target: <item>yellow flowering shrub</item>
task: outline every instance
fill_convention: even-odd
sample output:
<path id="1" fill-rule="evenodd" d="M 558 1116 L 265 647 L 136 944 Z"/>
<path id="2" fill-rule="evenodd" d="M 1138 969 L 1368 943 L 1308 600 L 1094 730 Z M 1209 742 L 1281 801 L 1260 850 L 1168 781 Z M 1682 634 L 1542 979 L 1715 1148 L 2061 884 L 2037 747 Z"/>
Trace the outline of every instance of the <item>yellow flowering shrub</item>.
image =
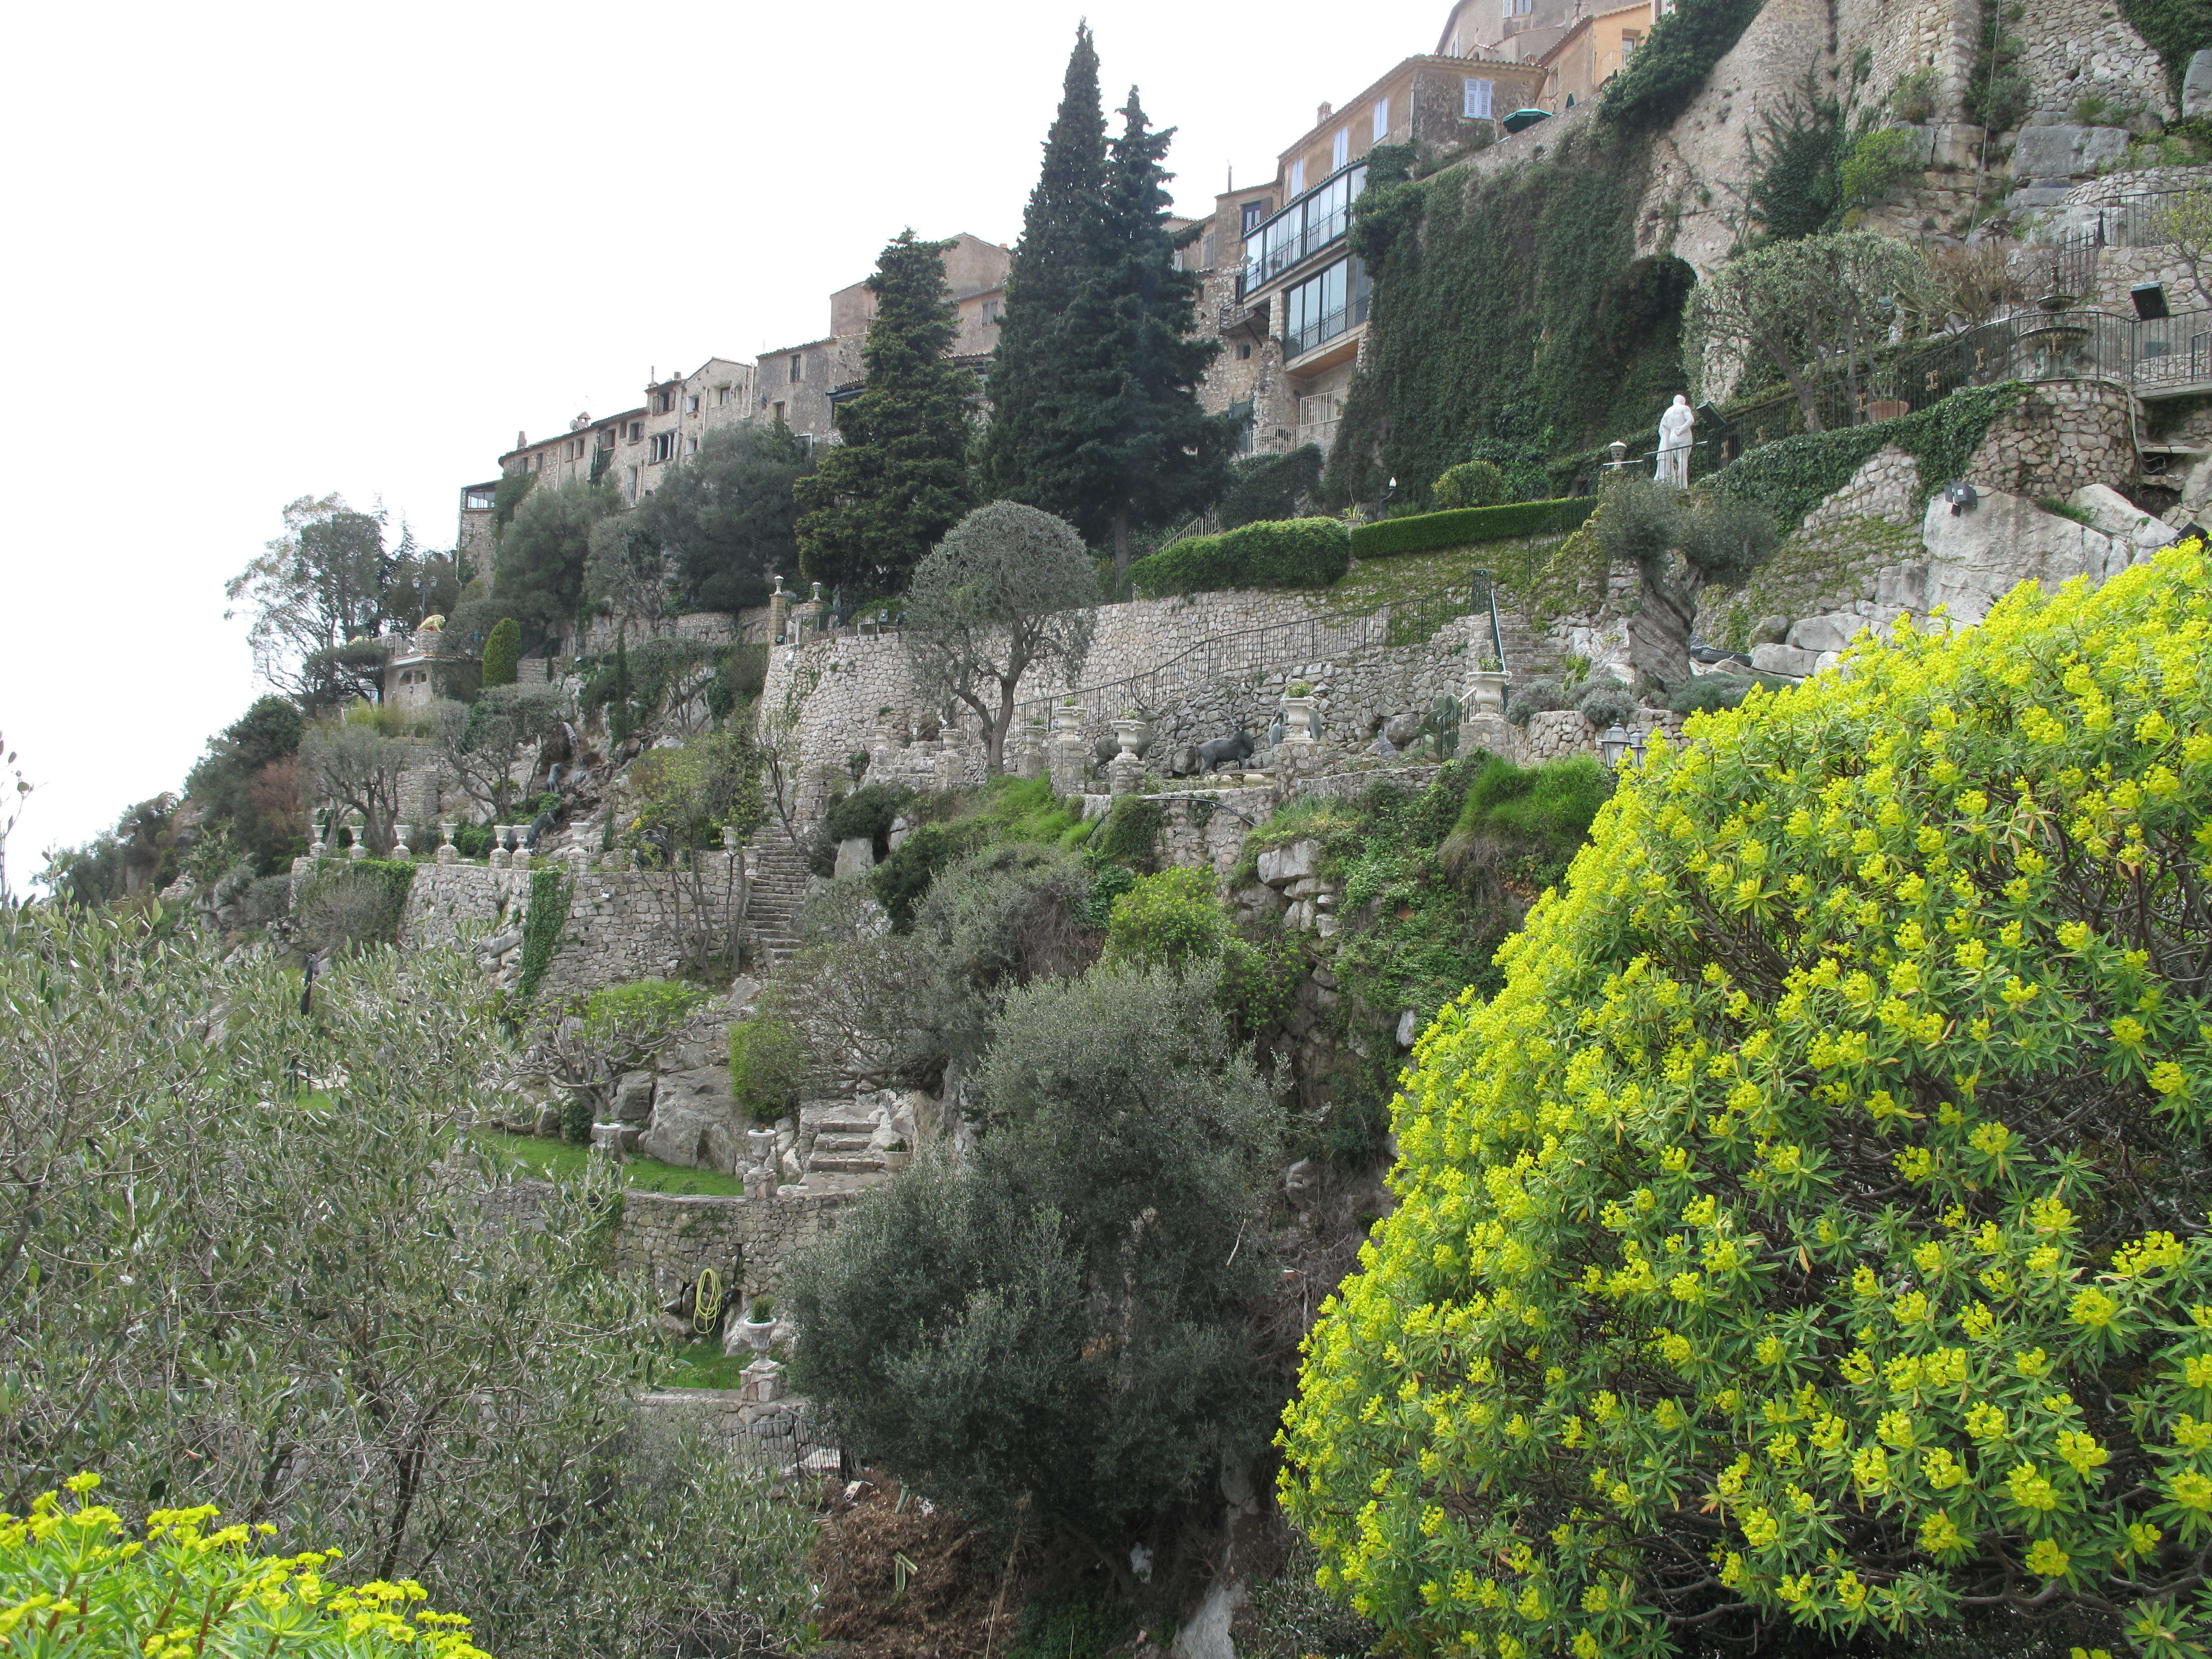
<path id="1" fill-rule="evenodd" d="M 1894 647 L 1863 646 L 1843 672 L 1704 719 L 1625 782 L 1567 876 L 1499 952 L 1507 983 L 1490 1003 L 1466 994 L 1423 1035 L 1395 1106 L 1401 1200 L 1313 1331 L 1282 1435 L 1284 1502 L 1321 1551 L 1320 1579 L 1412 1650 L 1454 1655 L 1659 1655 L 1688 1620 L 1722 1631 L 1778 1617 L 1833 1635 L 1905 1635 L 1960 1613 L 2064 1611 L 2154 1659 L 2203 1652 L 2203 1559 L 2212 1534 L 2212 1170 L 2203 1139 L 2212 1108 L 2212 569 L 2193 540 L 2095 590 L 2021 591 L 1960 635 L 1899 626 Z"/>
<path id="2" fill-rule="evenodd" d="M 136 1538 L 114 1510 L 86 1501 L 98 1478 L 81 1474 L 65 1483 L 71 1498 L 51 1491 L 35 1499 L 28 1516 L 0 1516 L 0 1655 L 80 1656 L 86 1659 L 240 1659 L 279 1652 L 303 1659 L 363 1659 L 406 1653 L 422 1659 L 489 1659 L 469 1640 L 467 1619 L 421 1609 L 424 1591 L 410 1582 L 335 1586 L 320 1576 L 336 1551 L 268 1558 L 253 1553 L 252 1534 L 273 1534 L 272 1526 L 209 1528 L 217 1513 L 212 1507 L 155 1511 Z"/>

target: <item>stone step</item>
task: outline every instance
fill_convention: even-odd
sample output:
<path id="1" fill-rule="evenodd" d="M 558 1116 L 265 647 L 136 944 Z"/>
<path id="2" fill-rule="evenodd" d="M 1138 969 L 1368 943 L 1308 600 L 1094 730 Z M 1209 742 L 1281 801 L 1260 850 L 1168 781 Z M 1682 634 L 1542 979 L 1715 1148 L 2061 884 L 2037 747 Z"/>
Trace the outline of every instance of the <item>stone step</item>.
<path id="1" fill-rule="evenodd" d="M 883 1173 L 885 1167 L 879 1155 L 833 1154 L 826 1156 L 817 1153 L 808 1160 L 809 1171 L 829 1173 L 860 1174 Z"/>
<path id="2" fill-rule="evenodd" d="M 814 1146 L 815 1156 L 865 1152 L 872 1150 L 872 1134 L 817 1134 Z"/>
<path id="3" fill-rule="evenodd" d="M 874 1119 L 825 1116 L 816 1121 L 817 1134 L 835 1135 L 870 1135 L 878 1126 Z"/>

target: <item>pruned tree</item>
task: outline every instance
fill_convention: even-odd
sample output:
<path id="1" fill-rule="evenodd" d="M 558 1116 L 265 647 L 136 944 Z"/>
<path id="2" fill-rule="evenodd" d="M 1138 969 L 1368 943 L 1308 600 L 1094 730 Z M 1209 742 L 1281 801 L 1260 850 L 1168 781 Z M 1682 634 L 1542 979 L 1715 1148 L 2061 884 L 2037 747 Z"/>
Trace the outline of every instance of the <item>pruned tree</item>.
<path id="1" fill-rule="evenodd" d="M 359 814 L 367 847 L 377 857 L 388 854 L 393 844 L 401 775 L 416 753 L 408 724 L 385 710 L 362 704 L 341 716 L 310 727 L 302 736 L 299 755 L 312 807 L 326 803 Z"/>
<path id="2" fill-rule="evenodd" d="M 672 609 L 667 558 L 652 530 L 634 512 L 601 520 L 589 530 L 584 577 L 585 598 L 591 609 L 615 617 L 640 623 L 647 634 L 656 630 Z"/>
<path id="3" fill-rule="evenodd" d="M 2193 190 L 2175 194 L 2155 216 L 2155 228 L 2160 238 L 2170 245 L 2185 269 L 2203 305 L 2212 307 L 2212 191 Z"/>
<path id="4" fill-rule="evenodd" d="M 702 987 L 683 981 L 641 981 L 582 994 L 541 998 L 533 1006 L 516 1043 L 498 1063 L 497 1078 L 506 1087 L 544 1089 L 562 1093 L 586 1109 L 577 1115 L 586 1121 L 602 1121 L 611 1114 L 614 1090 L 623 1075 L 640 1067 L 682 1027 L 708 994 Z"/>
<path id="5" fill-rule="evenodd" d="M 428 727 L 441 766 L 471 799 L 484 808 L 494 821 L 501 821 L 518 789 L 514 775 L 517 753 L 528 745 L 539 745 L 539 753 L 524 770 L 525 780 L 536 776 L 545 741 L 561 730 L 564 705 L 561 693 L 546 686 L 504 685 L 487 690 L 473 705 L 444 698 L 431 705 Z"/>
<path id="6" fill-rule="evenodd" d="M 1746 252 L 1722 266 L 1692 292 L 1685 317 L 1683 360 L 1695 396 L 1703 397 L 1735 384 L 1746 369 L 1763 366 L 1784 380 L 1796 396 L 1808 430 L 1824 430 L 1819 392 L 1826 375 L 1841 373 L 1850 407 L 1857 407 L 1860 375 L 1870 349 L 1899 332 L 1917 332 L 1942 303 L 1937 283 L 1924 257 L 1909 244 L 1870 231 L 1805 236 Z"/>
<path id="7" fill-rule="evenodd" d="M 916 569 L 909 595 L 904 638 L 921 684 L 969 706 L 985 723 L 990 769 L 1000 769 L 1019 684 L 1032 668 L 1057 668 L 1072 679 L 1086 658 L 1097 618 L 1098 579 L 1078 532 L 1063 520 L 1013 501 L 996 501 L 978 508 L 953 528 Z"/>
<path id="8" fill-rule="evenodd" d="M 246 610 L 252 617 L 249 634 L 257 673 L 307 708 L 331 708 L 355 697 L 375 698 L 380 694 L 382 652 L 373 641 L 386 620 L 386 600 L 395 568 L 384 547 L 385 514 L 358 512 L 334 495 L 298 497 L 283 510 L 283 533 L 268 543 L 263 553 L 225 585 L 227 621 Z"/>

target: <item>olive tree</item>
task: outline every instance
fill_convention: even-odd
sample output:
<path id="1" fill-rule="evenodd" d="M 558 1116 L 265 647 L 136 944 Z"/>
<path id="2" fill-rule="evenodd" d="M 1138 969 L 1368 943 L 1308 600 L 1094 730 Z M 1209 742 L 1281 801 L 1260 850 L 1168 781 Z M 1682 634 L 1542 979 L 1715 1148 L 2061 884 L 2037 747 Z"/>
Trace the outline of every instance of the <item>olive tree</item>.
<path id="1" fill-rule="evenodd" d="M 1823 430 L 1819 394 L 1822 376 L 1840 368 L 1852 408 L 1857 405 L 1860 372 L 1867 353 L 1900 330 L 1910 334 L 1943 303 L 1927 258 L 1908 243 L 1870 231 L 1853 231 L 1807 236 L 1744 252 L 1719 268 L 1692 292 L 1686 312 L 1683 340 L 1684 368 L 1697 396 L 1723 390 L 1755 366 L 1770 371 L 1786 382 L 1796 397 L 1808 430 Z"/>
<path id="2" fill-rule="evenodd" d="M 984 723 L 991 769 L 1000 768 L 1019 684 L 1035 668 L 1057 669 L 1072 680 L 1086 657 L 1096 624 L 1098 589 L 1096 572 L 1079 534 L 1067 522 L 1030 507 L 1001 500 L 978 508 L 963 518 L 916 567 L 909 594 L 904 638 L 921 684 L 971 708 Z"/>
<path id="3" fill-rule="evenodd" d="M 401 775 L 417 756 L 411 725 L 392 711 L 363 704 L 310 727 L 302 735 L 299 750 L 304 787 L 315 802 L 329 802 L 359 814 L 366 844 L 372 854 L 383 856 L 393 846 Z"/>
<path id="4" fill-rule="evenodd" d="M 446 698 L 433 703 L 428 713 L 431 738 L 442 767 L 464 792 L 495 820 L 501 819 L 518 789 L 514 775 L 517 753 L 527 745 L 542 745 L 561 729 L 566 703 L 560 691 L 546 686 L 509 684 L 488 688 L 472 705 Z M 534 777 L 538 766 L 534 757 L 524 778 Z"/>
<path id="5" fill-rule="evenodd" d="M 674 1655 L 794 1635 L 803 1615 L 805 1520 L 699 1443 L 673 1456 L 629 1404 L 659 1363 L 652 1299 L 607 1267 L 619 1195 L 602 1177 L 523 1192 L 465 1127 L 489 1101 L 480 1068 L 498 1043 L 497 1012 L 463 953 L 372 951 L 335 963 L 305 1001 L 298 978 L 276 964 L 174 937 L 155 919 L 52 908 L 0 920 L 0 1508 L 21 1514 L 33 1496 L 83 1470 L 127 1516 L 190 1502 L 216 1504 L 236 1523 L 275 1525 L 287 1545 L 342 1549 L 332 1578 L 419 1579 L 437 1605 L 469 1615 L 489 1651 Z"/>

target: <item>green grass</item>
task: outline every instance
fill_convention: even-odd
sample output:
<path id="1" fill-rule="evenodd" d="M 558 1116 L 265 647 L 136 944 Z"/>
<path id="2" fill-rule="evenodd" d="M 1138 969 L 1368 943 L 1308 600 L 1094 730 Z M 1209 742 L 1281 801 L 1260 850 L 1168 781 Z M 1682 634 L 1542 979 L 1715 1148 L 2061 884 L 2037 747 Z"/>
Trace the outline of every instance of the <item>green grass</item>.
<path id="1" fill-rule="evenodd" d="M 744 1367 L 759 1356 L 749 1350 L 734 1355 L 723 1355 L 718 1338 L 701 1338 L 684 1343 L 677 1352 L 673 1365 L 661 1379 L 662 1386 L 672 1389 L 720 1389 L 738 1390 L 743 1387 Z"/>
<path id="2" fill-rule="evenodd" d="M 580 1178 L 591 1155 L 588 1147 L 547 1139 L 486 1129 L 475 1132 L 479 1144 L 495 1154 L 504 1155 L 513 1165 L 525 1174 L 545 1179 Z M 742 1182 L 732 1175 L 710 1170 L 681 1168 L 635 1155 L 622 1164 L 625 1185 L 636 1190 L 690 1195 L 742 1196 Z"/>

